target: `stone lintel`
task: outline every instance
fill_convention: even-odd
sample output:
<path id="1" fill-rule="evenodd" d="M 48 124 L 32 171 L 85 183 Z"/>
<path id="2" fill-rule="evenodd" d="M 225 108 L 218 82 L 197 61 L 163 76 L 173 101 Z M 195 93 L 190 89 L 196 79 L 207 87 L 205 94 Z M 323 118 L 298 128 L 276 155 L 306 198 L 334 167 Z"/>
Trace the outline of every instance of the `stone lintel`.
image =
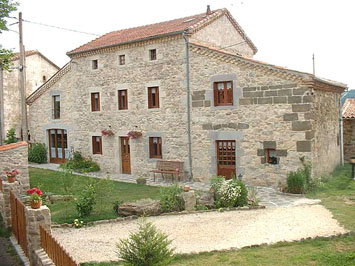
<path id="1" fill-rule="evenodd" d="M 276 141 L 264 141 L 263 144 L 264 149 L 276 149 Z"/>

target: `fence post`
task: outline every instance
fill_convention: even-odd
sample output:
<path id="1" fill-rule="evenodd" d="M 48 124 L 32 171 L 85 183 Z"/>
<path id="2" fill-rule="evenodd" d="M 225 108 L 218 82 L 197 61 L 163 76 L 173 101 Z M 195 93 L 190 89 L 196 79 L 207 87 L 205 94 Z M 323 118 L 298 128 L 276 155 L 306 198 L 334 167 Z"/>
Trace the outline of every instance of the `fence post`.
<path id="1" fill-rule="evenodd" d="M 40 224 L 49 232 L 51 232 L 51 216 L 49 208 L 46 206 L 42 206 L 38 209 L 33 209 L 29 206 L 26 206 L 26 225 L 27 239 L 29 250 L 29 258 L 31 262 L 36 260 L 36 256 L 35 251 L 41 248 L 41 243 Z"/>
<path id="2" fill-rule="evenodd" d="M 21 195 L 20 194 L 22 189 L 20 183 L 16 181 L 12 183 L 8 183 L 7 181 L 3 181 L 2 191 L 0 193 L 0 211 L 6 228 L 11 226 L 11 214 L 10 195 L 10 191 L 11 191 L 17 196 Z"/>

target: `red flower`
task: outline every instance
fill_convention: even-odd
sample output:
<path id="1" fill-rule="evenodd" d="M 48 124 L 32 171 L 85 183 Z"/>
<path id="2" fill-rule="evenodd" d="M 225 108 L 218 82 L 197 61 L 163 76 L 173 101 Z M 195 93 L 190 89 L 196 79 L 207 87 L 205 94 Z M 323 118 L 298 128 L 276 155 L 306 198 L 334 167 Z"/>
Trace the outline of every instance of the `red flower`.
<path id="1" fill-rule="evenodd" d="M 41 190 L 37 189 L 36 193 L 40 196 L 43 194 Z"/>

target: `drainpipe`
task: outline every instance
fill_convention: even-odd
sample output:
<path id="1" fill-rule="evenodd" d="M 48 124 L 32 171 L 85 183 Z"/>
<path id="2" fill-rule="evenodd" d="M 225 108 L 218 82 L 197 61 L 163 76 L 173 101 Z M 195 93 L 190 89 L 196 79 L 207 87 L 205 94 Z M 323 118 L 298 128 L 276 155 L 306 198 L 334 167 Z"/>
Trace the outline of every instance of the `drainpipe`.
<path id="1" fill-rule="evenodd" d="M 190 181 L 191 181 L 193 177 L 192 168 L 192 154 L 191 127 L 191 117 L 190 96 L 190 68 L 189 63 L 190 65 L 189 58 L 189 42 L 185 32 L 183 32 L 183 37 L 185 42 L 186 58 L 186 77 L 187 107 L 187 126 L 188 146 L 188 158 L 189 170 L 188 177 Z"/>
<path id="2" fill-rule="evenodd" d="M 340 95 L 339 100 L 339 111 L 340 135 L 340 161 L 342 166 L 344 166 L 344 158 L 343 139 L 343 126 L 342 109 L 342 101 L 343 97 L 347 94 L 347 91 L 345 91 Z"/>

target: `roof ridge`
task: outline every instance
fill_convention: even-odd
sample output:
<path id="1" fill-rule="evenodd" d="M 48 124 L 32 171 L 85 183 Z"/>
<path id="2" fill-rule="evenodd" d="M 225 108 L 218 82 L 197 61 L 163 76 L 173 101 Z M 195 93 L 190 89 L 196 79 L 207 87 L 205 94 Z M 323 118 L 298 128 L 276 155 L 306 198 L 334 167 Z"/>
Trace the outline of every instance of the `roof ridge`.
<path id="1" fill-rule="evenodd" d="M 114 44 L 107 44 L 103 46 L 93 47 L 95 48 L 90 48 L 80 51 L 83 47 L 87 46 L 100 39 L 108 38 L 112 39 L 116 37 L 114 34 L 124 33 L 125 31 L 129 31 L 129 33 L 136 30 L 142 30 L 146 28 L 148 29 L 154 27 L 174 22 L 175 21 L 187 20 L 191 18 L 201 19 L 192 25 L 186 24 L 186 27 L 182 27 L 181 26 L 182 30 L 176 31 L 177 32 L 188 30 L 190 29 L 190 27 L 200 23 L 201 21 L 205 21 L 215 17 L 217 13 L 224 13 L 226 9 L 217 9 L 212 11 L 211 10 L 211 14 L 201 13 L 180 18 L 149 24 L 128 28 L 118 30 L 109 32 L 102 35 L 76 48 L 66 53 L 70 55 L 87 51 L 87 50 L 98 49 L 111 45 L 118 45 L 123 42 L 121 41 Z M 149 36 L 158 36 L 162 34 L 160 34 L 148 33 L 146 34 Z M 142 38 L 137 38 L 132 41 L 138 41 Z M 188 22 L 193 22 L 192 20 Z M 170 32 L 175 32 L 173 30 Z M 185 21 L 181 22 L 184 23 Z"/>

